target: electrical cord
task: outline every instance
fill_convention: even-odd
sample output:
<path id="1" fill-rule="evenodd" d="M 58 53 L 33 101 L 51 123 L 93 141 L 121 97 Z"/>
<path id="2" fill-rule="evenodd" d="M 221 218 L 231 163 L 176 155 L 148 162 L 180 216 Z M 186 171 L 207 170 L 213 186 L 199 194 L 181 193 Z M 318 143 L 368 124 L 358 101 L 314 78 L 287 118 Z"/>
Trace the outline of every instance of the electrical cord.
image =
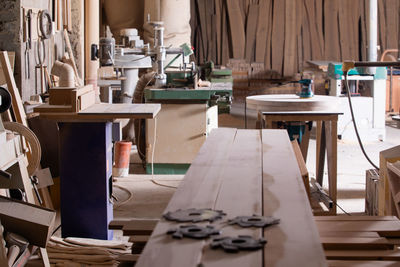
<path id="1" fill-rule="evenodd" d="M 357 138 L 359 145 L 365 157 L 372 166 L 379 171 L 379 169 L 372 161 L 367 154 L 362 143 L 358 130 L 356 123 L 356 122 L 352 105 L 351 96 L 350 89 L 349 91 L 348 76 L 348 72 L 346 71 L 344 72 L 345 82 L 345 88 L 346 88 L 349 105 L 354 128 Z"/>
<path id="2" fill-rule="evenodd" d="M 57 225 L 57 229 L 56 227 L 54 231 L 53 229 L 52 236 L 61 228 L 61 223 L 58 227 Z"/>
<path id="3" fill-rule="evenodd" d="M 157 118 L 155 118 L 154 129 L 154 134 L 153 139 L 154 137 L 152 151 L 151 161 L 151 165 L 152 177 L 151 182 L 159 186 L 176 189 L 178 188 L 174 186 L 171 186 L 159 183 L 160 182 L 155 181 L 154 176 L 154 155 L 156 142 L 157 124 Z"/>

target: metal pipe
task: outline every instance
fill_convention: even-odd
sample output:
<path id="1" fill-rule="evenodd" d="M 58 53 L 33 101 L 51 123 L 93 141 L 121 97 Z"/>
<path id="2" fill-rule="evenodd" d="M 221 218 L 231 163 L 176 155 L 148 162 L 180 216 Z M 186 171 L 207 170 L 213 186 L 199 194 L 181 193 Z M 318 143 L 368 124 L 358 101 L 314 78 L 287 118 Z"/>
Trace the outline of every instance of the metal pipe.
<path id="1" fill-rule="evenodd" d="M 378 4 L 377 0 L 370 0 L 369 3 L 369 27 L 370 29 L 368 42 L 369 40 L 368 47 L 368 61 L 377 61 L 377 34 L 378 14 Z"/>
<path id="2" fill-rule="evenodd" d="M 164 66 L 166 55 L 166 49 L 164 46 L 164 28 L 159 26 L 154 27 L 155 44 L 155 48 L 157 55 L 157 72 L 155 86 L 158 87 L 164 87 L 166 84 L 166 76 L 164 72 Z"/>
<path id="3" fill-rule="evenodd" d="M 138 80 L 138 69 L 134 68 L 128 68 L 124 69 L 124 75 L 126 79 L 121 81 L 121 91 L 122 103 L 132 103 L 133 97 Z"/>
<path id="4" fill-rule="evenodd" d="M 372 62 L 364 62 L 360 61 L 362 62 L 354 62 L 354 67 L 400 67 L 400 62 L 382 62 L 378 61 Z"/>
<path id="5" fill-rule="evenodd" d="M 377 32 L 378 18 L 377 20 L 378 12 L 378 4 L 377 0 L 370 0 L 369 3 L 369 27 L 368 50 L 368 61 L 377 61 Z M 367 73 L 374 74 L 376 73 L 376 68 L 372 67 L 367 69 Z"/>

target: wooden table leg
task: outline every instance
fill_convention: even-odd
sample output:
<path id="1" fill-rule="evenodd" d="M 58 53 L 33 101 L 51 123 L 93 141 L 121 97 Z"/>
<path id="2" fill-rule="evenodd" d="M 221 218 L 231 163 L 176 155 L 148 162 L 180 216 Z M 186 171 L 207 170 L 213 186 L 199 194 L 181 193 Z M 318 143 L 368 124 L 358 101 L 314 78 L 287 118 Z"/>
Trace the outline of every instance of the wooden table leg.
<path id="1" fill-rule="evenodd" d="M 326 138 L 327 160 L 328 165 L 329 195 L 332 200 L 336 203 L 337 201 L 337 121 L 331 121 L 325 122 Z M 333 205 L 332 213 L 336 214 L 336 205 Z"/>
<path id="2" fill-rule="evenodd" d="M 316 136 L 316 180 L 322 187 L 323 181 L 324 170 L 325 158 L 325 151 L 326 143 L 325 138 L 326 134 L 325 129 L 325 122 L 321 121 L 317 121 Z"/>
<path id="3" fill-rule="evenodd" d="M 311 129 L 310 131 L 309 126 L 307 122 L 305 125 L 305 131 L 300 144 L 300 148 L 302 153 L 303 158 L 305 162 L 307 161 L 307 157 L 309 144 L 310 135 Z M 310 123 L 312 123 L 311 121 Z"/>

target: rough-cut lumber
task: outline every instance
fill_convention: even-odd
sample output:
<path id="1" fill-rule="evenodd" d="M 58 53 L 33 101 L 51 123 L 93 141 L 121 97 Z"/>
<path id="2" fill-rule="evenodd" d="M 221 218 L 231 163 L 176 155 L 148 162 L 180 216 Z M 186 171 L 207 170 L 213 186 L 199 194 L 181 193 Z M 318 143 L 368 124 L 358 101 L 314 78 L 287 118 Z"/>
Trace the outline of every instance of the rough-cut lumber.
<path id="1" fill-rule="evenodd" d="M 285 1 L 275 1 L 273 7 L 273 22 L 271 46 L 272 59 L 271 68 L 279 74 L 282 74 L 283 68 L 284 53 L 283 46 L 284 48 L 285 28 L 285 16 L 281 15 L 285 13 Z"/>
<path id="2" fill-rule="evenodd" d="M 265 55 L 266 49 L 267 36 L 267 32 L 269 20 L 269 1 L 267 0 L 260 0 L 259 3 L 259 12 L 257 25 L 256 38 L 255 59 L 256 62 L 264 62 Z"/>
<path id="3" fill-rule="evenodd" d="M 283 76 L 290 77 L 294 75 L 296 71 L 296 40 L 296 2 L 289 0 L 285 0 L 285 28 L 284 51 L 284 57 L 283 72 Z"/>
<path id="4" fill-rule="evenodd" d="M 247 62 L 252 62 L 254 59 L 254 50 L 256 37 L 257 23 L 259 11 L 259 5 L 253 4 L 249 6 L 249 12 L 247 17 L 246 34 L 246 40 L 245 57 Z"/>
<path id="5" fill-rule="evenodd" d="M 243 20 L 239 4 L 239 0 L 232 0 L 230 1 L 226 1 L 228 13 L 230 29 L 231 36 L 231 40 L 232 52 L 233 58 L 240 59 L 244 58 L 245 40 L 245 36 Z"/>
<path id="6" fill-rule="evenodd" d="M 328 1 L 325 1 L 324 7 L 325 23 L 325 60 L 340 60 L 341 56 L 340 51 L 339 37 L 338 14 L 339 4 L 338 0 L 332 0 Z"/>

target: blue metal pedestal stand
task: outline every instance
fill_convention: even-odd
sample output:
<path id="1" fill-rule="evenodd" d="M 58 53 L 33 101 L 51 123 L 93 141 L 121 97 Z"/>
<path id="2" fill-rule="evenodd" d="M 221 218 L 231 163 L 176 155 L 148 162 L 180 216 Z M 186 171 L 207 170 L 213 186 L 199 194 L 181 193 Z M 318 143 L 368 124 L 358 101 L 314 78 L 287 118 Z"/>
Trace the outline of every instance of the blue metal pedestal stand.
<path id="1" fill-rule="evenodd" d="M 60 145 L 60 169 L 61 211 L 62 237 L 80 237 L 101 239 L 106 240 L 111 240 L 113 236 L 113 232 L 107 228 L 113 217 L 113 210 L 111 201 L 112 185 L 112 122 L 59 122 Z"/>

